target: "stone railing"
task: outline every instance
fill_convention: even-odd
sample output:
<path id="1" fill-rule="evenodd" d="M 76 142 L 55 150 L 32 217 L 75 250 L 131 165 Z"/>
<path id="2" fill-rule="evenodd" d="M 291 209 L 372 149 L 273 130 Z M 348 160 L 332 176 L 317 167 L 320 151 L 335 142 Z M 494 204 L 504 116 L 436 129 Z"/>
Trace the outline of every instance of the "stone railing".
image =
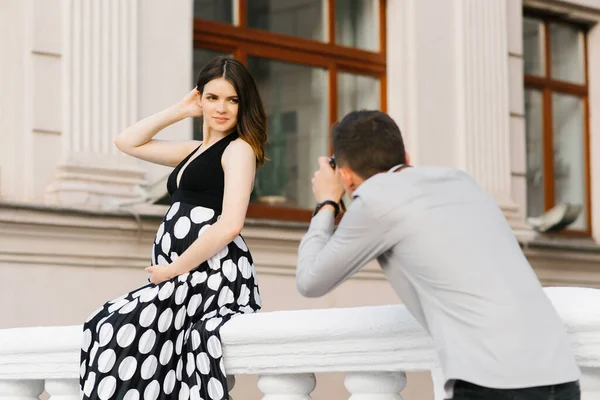
<path id="1" fill-rule="evenodd" d="M 261 313 L 236 317 L 221 329 L 226 369 L 231 378 L 230 387 L 234 385 L 233 376 L 243 374 L 258 374 L 258 389 L 270 400 L 293 400 L 310 399 L 316 384 L 314 372 L 345 372 L 345 385 L 353 400 L 400 400 L 406 381 L 406 371 L 433 371 L 436 400 L 443 399 L 440 376 L 430 338 L 409 314 L 403 305 L 391 306 Z M 81 340 L 81 326 L 43 327 L 0 330 L 0 399 L 35 399 L 45 390 L 56 400 L 79 399 L 79 347 Z M 600 290 L 579 288 L 547 288 L 547 293 L 561 316 L 572 339 L 573 348 L 582 371 L 581 386 L 584 400 L 600 399 Z"/>

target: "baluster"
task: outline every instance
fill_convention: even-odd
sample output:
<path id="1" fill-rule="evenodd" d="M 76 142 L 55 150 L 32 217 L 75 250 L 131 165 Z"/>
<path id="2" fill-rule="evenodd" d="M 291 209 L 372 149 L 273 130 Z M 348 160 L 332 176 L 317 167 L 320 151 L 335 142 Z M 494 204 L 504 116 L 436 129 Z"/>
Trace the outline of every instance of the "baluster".
<path id="1" fill-rule="evenodd" d="M 235 376 L 233 375 L 227 375 L 227 382 L 229 393 L 232 391 L 235 385 Z M 231 395 L 232 394 L 228 394 L 228 400 L 233 400 L 233 399 Z"/>
<path id="2" fill-rule="evenodd" d="M 46 390 L 53 400 L 76 400 L 80 399 L 79 379 L 47 379 L 45 385 Z"/>
<path id="3" fill-rule="evenodd" d="M 313 397 L 310 396 L 316 385 L 316 380 L 314 374 L 309 374 L 262 375 L 258 377 L 258 389 L 265 395 L 262 400 L 309 400 Z"/>
<path id="4" fill-rule="evenodd" d="M 44 392 L 44 380 L 0 380 L 0 400 L 4 399 L 35 400 L 39 400 L 39 396 Z"/>
<path id="5" fill-rule="evenodd" d="M 582 373 L 580 382 L 581 388 L 581 400 L 596 400 L 600 399 L 600 368 L 584 367 L 580 367 L 581 373 Z"/>
<path id="6" fill-rule="evenodd" d="M 400 393 L 406 386 L 407 379 L 405 372 L 346 372 L 344 384 L 346 389 L 351 393 L 350 400 L 402 400 Z"/>

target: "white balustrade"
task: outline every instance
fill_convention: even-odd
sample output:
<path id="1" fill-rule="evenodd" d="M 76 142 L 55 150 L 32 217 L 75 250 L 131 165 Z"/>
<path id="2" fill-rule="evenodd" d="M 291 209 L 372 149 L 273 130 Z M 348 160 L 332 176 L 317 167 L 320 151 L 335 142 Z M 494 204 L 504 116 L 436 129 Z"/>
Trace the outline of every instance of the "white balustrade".
<path id="1" fill-rule="evenodd" d="M 262 400 L 309 400 L 313 398 L 310 396 L 316 385 L 316 380 L 314 374 L 311 373 L 307 374 L 290 374 L 268 375 L 260 375 L 258 381 L 258 389 L 265 395 Z"/>
<path id="2" fill-rule="evenodd" d="M 258 386 L 265 400 L 309 400 L 316 385 L 315 372 L 346 372 L 345 384 L 352 400 L 399 400 L 406 383 L 406 371 L 432 371 L 436 400 L 443 399 L 443 380 L 430 338 L 402 305 L 375 307 L 275 312 L 238 316 L 223 327 L 221 334 L 230 391 L 235 385 L 235 375 L 246 374 L 259 375 Z M 79 349 L 81 341 L 81 326 L 0 329 L 0 399 L 35 399 L 46 389 L 53 399 L 66 400 L 77 399 L 79 395 Z M 582 370 L 581 385 L 583 400 L 598 400 L 600 396 L 600 290 L 581 288 L 547 288 L 546 292 L 560 315 L 571 338 L 573 351 Z"/>
<path id="3" fill-rule="evenodd" d="M 404 400 L 399 393 L 403 390 L 406 385 L 406 374 L 402 372 L 354 372 L 346 374 L 345 381 L 345 387 L 351 394 L 350 400 Z"/>

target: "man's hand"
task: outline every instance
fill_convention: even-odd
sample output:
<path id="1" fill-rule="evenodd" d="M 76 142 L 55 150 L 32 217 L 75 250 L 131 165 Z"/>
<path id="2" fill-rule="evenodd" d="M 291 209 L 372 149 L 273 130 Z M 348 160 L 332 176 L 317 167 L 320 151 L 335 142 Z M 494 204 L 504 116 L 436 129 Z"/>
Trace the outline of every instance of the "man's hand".
<path id="1" fill-rule="evenodd" d="M 149 279 L 151 283 L 155 284 L 159 284 L 166 281 L 171 279 L 176 276 L 174 269 L 172 265 L 158 265 L 152 266 L 145 268 L 145 271 L 151 274 Z"/>
<path id="2" fill-rule="evenodd" d="M 320 203 L 326 200 L 331 200 L 337 203 L 339 203 L 344 193 L 344 189 L 341 183 L 339 172 L 331 168 L 327 157 L 319 157 L 319 170 L 316 171 L 312 180 L 312 186 L 314 195 L 317 202 Z"/>

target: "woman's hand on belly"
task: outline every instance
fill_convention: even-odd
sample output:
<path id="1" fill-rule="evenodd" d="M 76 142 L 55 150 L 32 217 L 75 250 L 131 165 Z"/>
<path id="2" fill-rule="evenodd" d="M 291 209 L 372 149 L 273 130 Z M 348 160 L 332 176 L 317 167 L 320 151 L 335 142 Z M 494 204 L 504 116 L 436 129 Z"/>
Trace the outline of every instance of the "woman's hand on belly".
<path id="1" fill-rule="evenodd" d="M 155 284 L 159 284 L 163 282 L 167 281 L 173 278 L 177 275 L 174 271 L 172 264 L 167 265 L 159 265 L 147 267 L 145 271 L 151 274 L 149 279 L 151 283 Z"/>

